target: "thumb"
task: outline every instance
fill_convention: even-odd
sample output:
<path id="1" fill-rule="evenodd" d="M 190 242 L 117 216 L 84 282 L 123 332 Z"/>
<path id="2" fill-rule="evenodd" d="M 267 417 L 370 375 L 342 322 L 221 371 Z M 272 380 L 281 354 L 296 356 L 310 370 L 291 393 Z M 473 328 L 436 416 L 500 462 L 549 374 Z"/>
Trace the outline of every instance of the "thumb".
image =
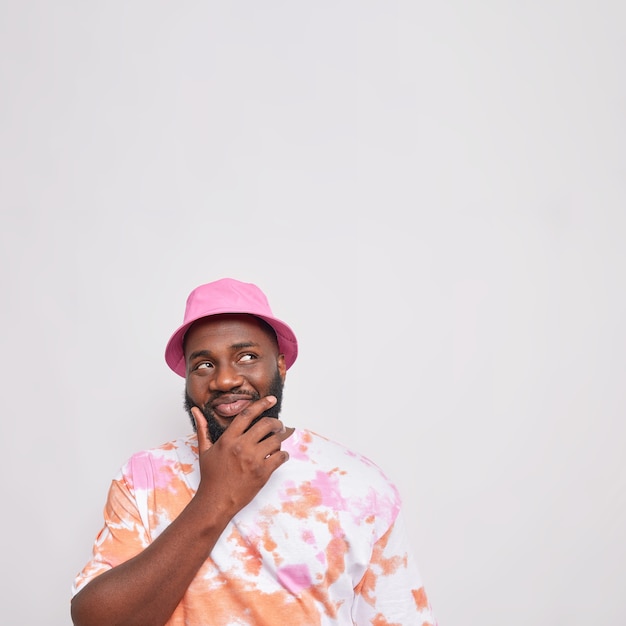
<path id="1" fill-rule="evenodd" d="M 198 407 L 191 407 L 191 412 L 195 423 L 198 441 L 199 454 L 210 448 L 211 444 L 208 434 L 208 424 L 206 419 Z"/>

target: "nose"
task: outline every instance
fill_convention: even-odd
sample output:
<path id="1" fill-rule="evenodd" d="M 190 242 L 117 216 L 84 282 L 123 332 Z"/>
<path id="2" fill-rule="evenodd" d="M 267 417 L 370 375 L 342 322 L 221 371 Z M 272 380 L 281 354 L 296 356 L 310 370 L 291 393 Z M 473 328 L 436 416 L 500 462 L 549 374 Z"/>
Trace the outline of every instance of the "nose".
<path id="1" fill-rule="evenodd" d="M 222 364 L 215 367 L 215 371 L 210 381 L 210 385 L 211 390 L 220 391 L 228 391 L 236 388 L 242 385 L 243 381 L 243 377 L 236 367 L 231 364 Z"/>

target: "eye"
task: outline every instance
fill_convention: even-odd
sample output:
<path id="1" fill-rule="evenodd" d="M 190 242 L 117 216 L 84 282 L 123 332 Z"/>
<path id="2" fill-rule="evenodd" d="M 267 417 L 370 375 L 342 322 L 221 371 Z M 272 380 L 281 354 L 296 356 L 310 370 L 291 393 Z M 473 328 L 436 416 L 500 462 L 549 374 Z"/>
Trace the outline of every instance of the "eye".
<path id="1" fill-rule="evenodd" d="M 241 361 L 248 362 L 257 359 L 257 355 L 250 353 L 244 353 L 239 360 Z"/>
<path id="2" fill-rule="evenodd" d="M 195 368 L 196 370 L 201 369 L 209 369 L 213 367 L 213 365 L 212 363 L 207 361 L 203 361 L 195 366 Z"/>

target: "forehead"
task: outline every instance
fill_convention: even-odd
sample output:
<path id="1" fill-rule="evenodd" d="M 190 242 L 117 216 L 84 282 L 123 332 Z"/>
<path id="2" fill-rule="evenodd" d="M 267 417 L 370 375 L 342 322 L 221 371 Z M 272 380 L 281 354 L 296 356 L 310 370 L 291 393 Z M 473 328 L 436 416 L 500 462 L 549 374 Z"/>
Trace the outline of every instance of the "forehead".
<path id="1" fill-rule="evenodd" d="M 222 314 L 203 318 L 193 323 L 185 335 L 183 345 L 185 356 L 189 350 L 200 347 L 207 349 L 216 348 L 222 345 L 229 345 L 233 343 L 248 342 L 263 345 L 267 344 L 277 346 L 276 336 L 272 328 L 264 321 L 254 316 L 245 314 Z"/>

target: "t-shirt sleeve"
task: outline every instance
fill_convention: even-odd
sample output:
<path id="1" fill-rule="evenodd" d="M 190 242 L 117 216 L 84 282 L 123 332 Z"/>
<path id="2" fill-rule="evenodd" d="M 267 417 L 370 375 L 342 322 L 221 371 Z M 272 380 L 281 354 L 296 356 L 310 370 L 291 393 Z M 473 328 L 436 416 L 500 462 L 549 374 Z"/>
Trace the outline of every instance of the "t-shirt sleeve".
<path id="1" fill-rule="evenodd" d="M 72 595 L 76 594 L 89 582 L 97 576 L 128 560 L 143 550 L 149 543 L 148 533 L 141 518 L 134 494 L 122 477 L 112 480 L 104 510 L 104 524 L 97 536 L 93 546 L 92 557 L 75 579 L 72 588 Z"/>
<path id="2" fill-rule="evenodd" d="M 436 622 L 415 561 L 408 548 L 407 536 L 401 512 L 386 533 L 375 543 L 370 563 L 363 577 L 355 589 L 355 600 L 353 610 L 353 621 L 356 626 L 362 626 L 374 624 L 384 624 L 390 626 L 436 626 Z"/>

